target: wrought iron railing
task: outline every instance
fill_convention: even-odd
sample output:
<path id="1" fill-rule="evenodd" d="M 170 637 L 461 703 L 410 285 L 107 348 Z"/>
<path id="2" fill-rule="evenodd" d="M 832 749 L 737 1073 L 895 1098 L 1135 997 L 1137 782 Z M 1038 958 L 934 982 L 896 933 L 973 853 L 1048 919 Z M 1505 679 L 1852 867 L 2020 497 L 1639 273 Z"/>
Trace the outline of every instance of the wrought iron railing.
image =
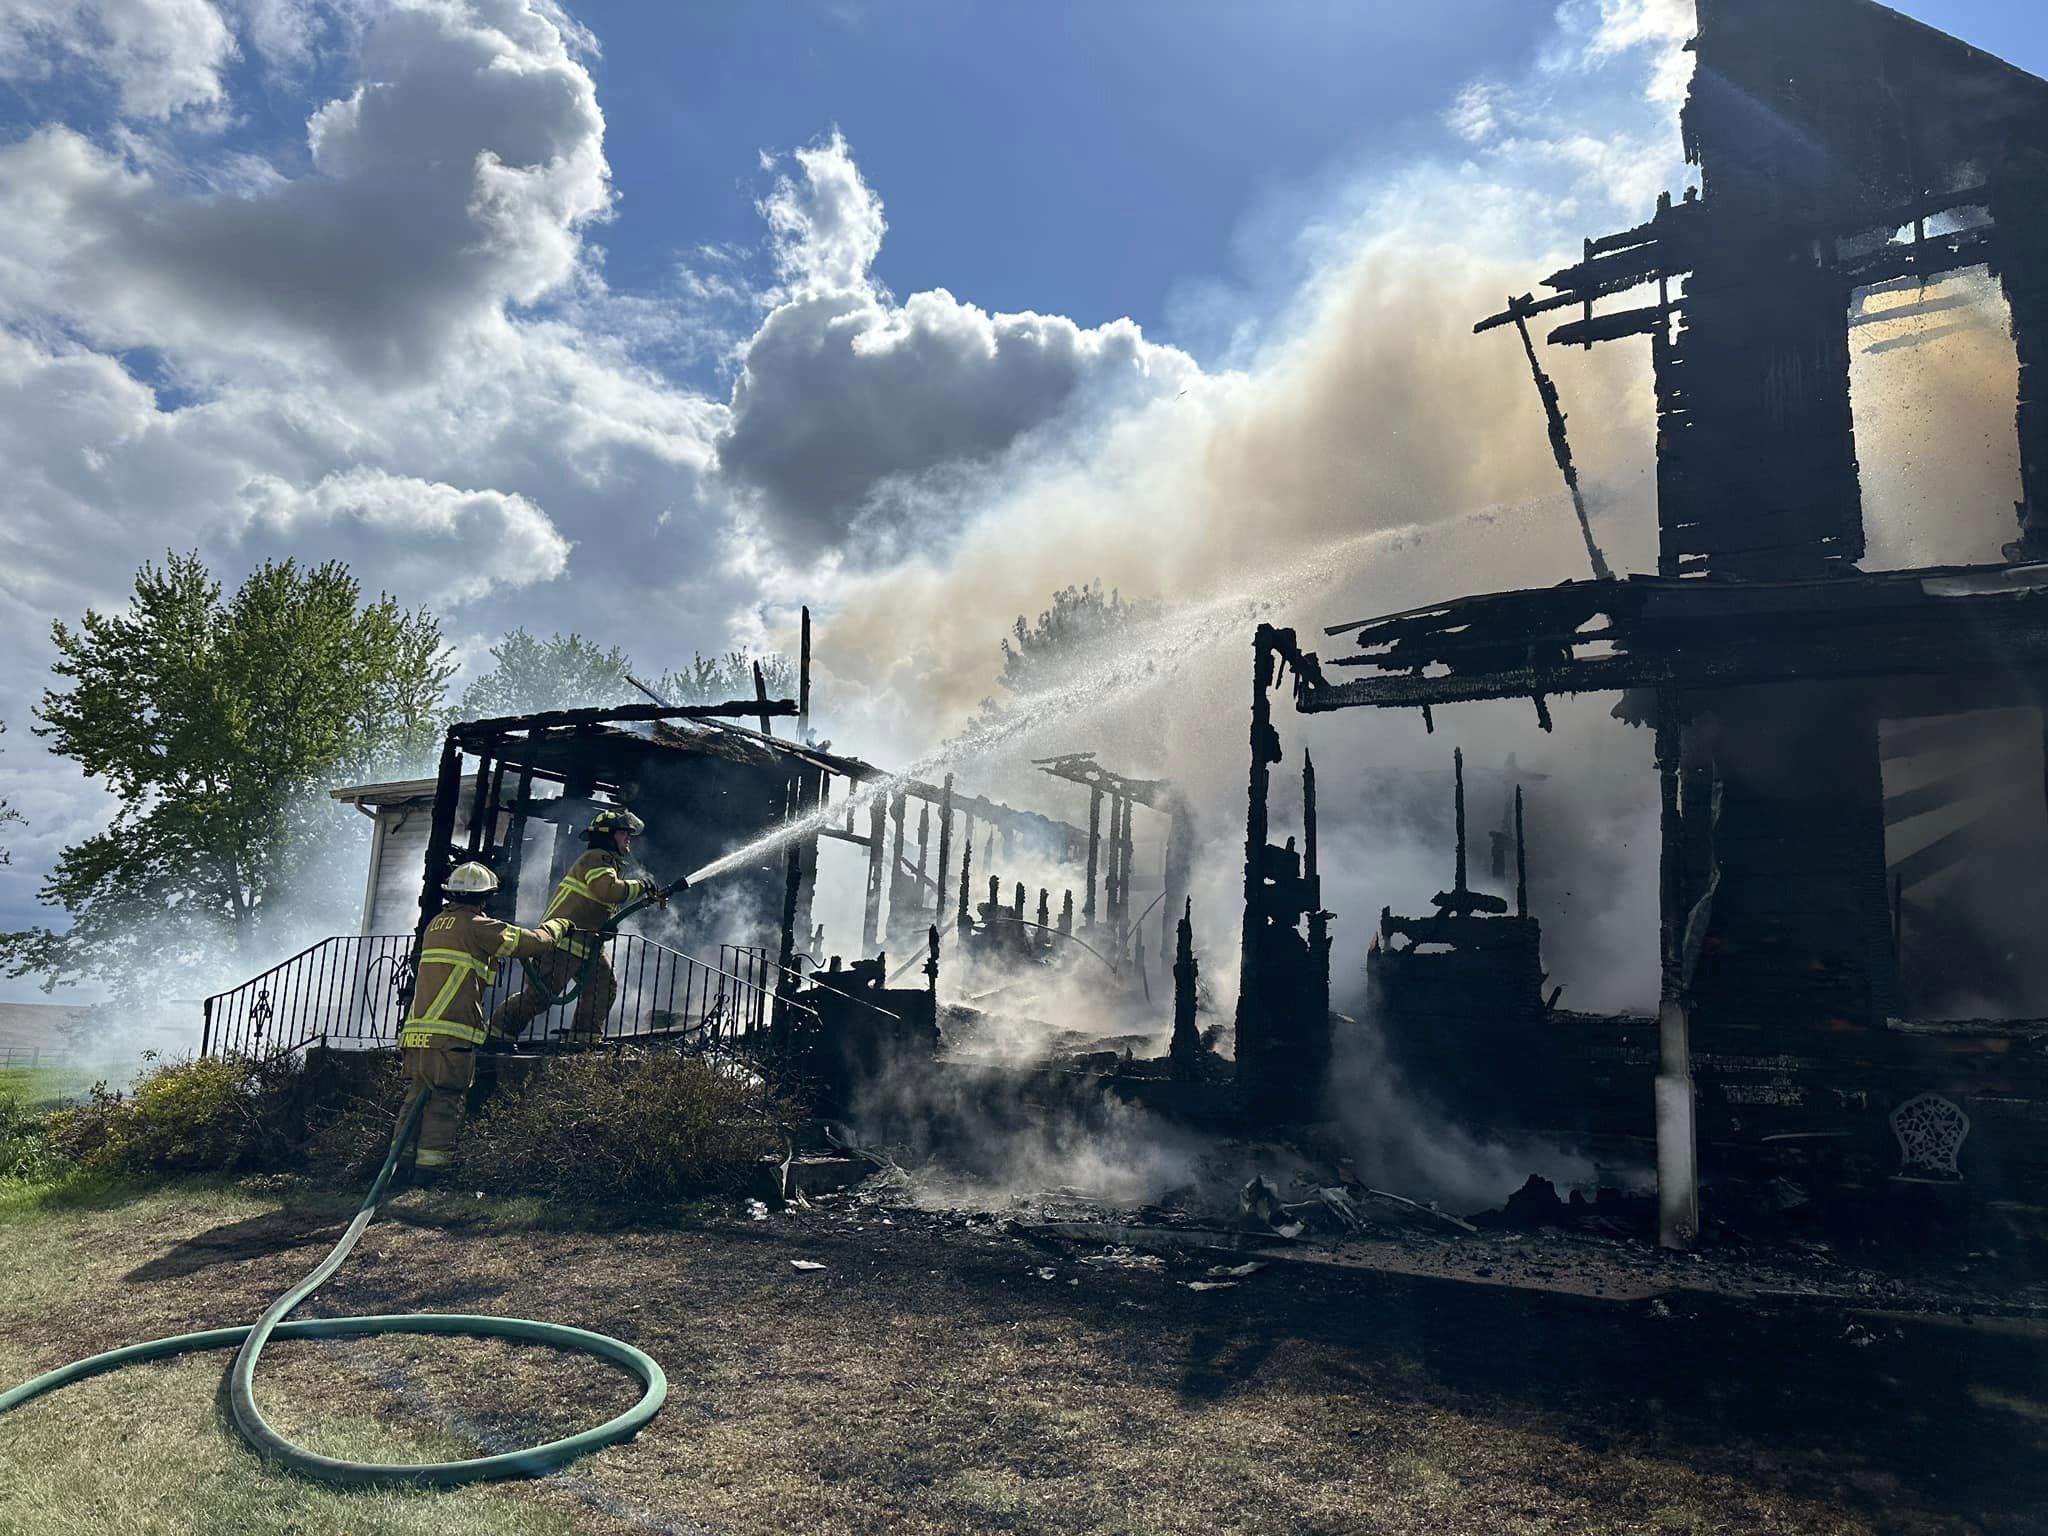
<path id="1" fill-rule="evenodd" d="M 201 1054 L 280 1055 L 318 1040 L 332 1048 L 371 1048 L 396 1044 L 410 999 L 412 935 L 339 936 L 319 942 L 240 986 L 204 999 Z M 774 963 L 760 947 L 722 945 L 716 966 L 636 935 L 618 933 L 604 940 L 604 953 L 615 980 L 615 995 L 600 1028 L 603 1041 L 670 1036 L 702 1047 L 723 1042 L 751 1044 L 770 1036 L 778 1007 L 807 1015 L 813 1011 L 790 999 L 776 1000 Z M 579 1003 L 570 999 L 538 1014 L 520 1035 L 522 1043 L 543 1044 L 568 1033 Z M 482 999 L 485 1018 L 526 984 L 521 966 L 507 962 Z"/>

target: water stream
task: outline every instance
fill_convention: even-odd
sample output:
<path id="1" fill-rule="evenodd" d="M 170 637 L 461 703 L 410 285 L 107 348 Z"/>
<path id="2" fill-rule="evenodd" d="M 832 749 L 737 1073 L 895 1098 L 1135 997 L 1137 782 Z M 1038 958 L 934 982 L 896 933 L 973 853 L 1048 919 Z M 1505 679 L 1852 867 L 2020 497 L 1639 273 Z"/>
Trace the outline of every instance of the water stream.
<path id="1" fill-rule="evenodd" d="M 862 784 L 846 799 L 781 824 L 756 839 L 705 864 L 686 878 L 693 885 L 765 859 L 791 843 L 897 792 L 909 781 L 933 782 L 960 765 L 988 757 L 1004 745 L 1054 720 L 1070 720 L 1115 703 L 1172 675 L 1192 657 L 1225 645 L 1248 646 L 1250 626 L 1276 604 L 1295 600 L 1332 585 L 1353 570 L 1359 556 L 1375 546 L 1412 535 L 1412 530 L 1379 530 L 1338 539 L 1259 572 L 1232 589 L 1181 602 L 1160 617 L 1118 631 L 1106 654 L 1080 660 L 1064 681 L 1009 701 L 1000 717 L 977 724 L 899 772 Z"/>

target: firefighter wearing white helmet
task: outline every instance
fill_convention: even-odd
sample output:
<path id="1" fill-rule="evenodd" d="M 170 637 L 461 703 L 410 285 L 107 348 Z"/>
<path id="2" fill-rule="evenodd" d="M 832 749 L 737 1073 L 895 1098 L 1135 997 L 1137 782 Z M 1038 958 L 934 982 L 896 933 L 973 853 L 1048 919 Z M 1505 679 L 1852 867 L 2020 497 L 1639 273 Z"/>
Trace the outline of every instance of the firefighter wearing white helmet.
<path id="1" fill-rule="evenodd" d="M 468 1089 L 475 1079 L 475 1049 L 486 1039 L 480 999 L 502 961 L 550 954 L 569 927 L 565 920 L 544 921 L 536 930 L 526 930 L 484 915 L 483 906 L 499 884 L 495 872 L 479 862 L 463 862 L 452 871 L 443 887 L 447 905 L 426 925 L 410 1010 L 400 1037 L 407 1080 L 431 1090 L 419 1132 L 415 1168 L 429 1178 L 448 1162 Z"/>
<path id="2" fill-rule="evenodd" d="M 567 991 L 581 971 L 585 975 L 571 1022 L 569 1040 L 586 1044 L 598 1042 L 616 994 L 616 978 L 601 946 L 601 931 L 619 907 L 651 892 L 653 881 L 625 878 L 621 872 L 635 836 L 644 830 L 644 821 L 628 809 L 607 806 L 596 813 L 585 828 L 586 849 L 563 876 L 544 915 L 550 920 L 566 920 L 570 930 L 555 950 L 535 967 L 558 996 Z M 547 998 L 532 983 L 497 1009 L 491 1020 L 491 1034 L 515 1040 L 549 1005 Z"/>

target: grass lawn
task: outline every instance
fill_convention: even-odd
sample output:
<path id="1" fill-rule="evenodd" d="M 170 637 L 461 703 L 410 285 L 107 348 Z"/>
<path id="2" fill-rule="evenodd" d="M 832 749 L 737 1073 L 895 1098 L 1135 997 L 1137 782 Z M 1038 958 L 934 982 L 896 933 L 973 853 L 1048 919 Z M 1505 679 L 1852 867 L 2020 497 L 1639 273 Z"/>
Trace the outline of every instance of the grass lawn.
<path id="1" fill-rule="evenodd" d="M 1463 1533 L 2012 1532 L 2039 1530 L 2048 1499 L 2048 1339 L 2037 1324 L 1900 1324 L 1859 1345 L 1836 1314 L 1790 1316 L 1703 1297 L 1672 1308 L 1375 1273 L 1321 1274 L 1276 1266 L 1229 1290 L 1189 1291 L 1207 1259 L 1134 1272 L 1088 1266 L 985 1223 L 829 1204 L 759 1222 L 703 1211 L 627 1226 L 557 1209 L 408 1194 L 397 1199 L 315 1310 L 500 1312 L 595 1326 L 646 1347 L 670 1372 L 669 1406 L 639 1438 L 545 1480 L 440 1494 L 336 1495 L 261 1468 L 222 1422 L 223 1355 L 140 1369 L 69 1389 L 0 1424 L 0 1532 L 177 1531 L 295 1532 L 782 1532 Z M 353 1201 L 191 1181 L 152 1190 L 103 1185 L 0 1201 L 0 1374 L 13 1378 L 122 1342 L 248 1318 L 328 1247 Z M 462 1454 L 549 1438 L 608 1416 L 633 1398 L 630 1380 L 596 1363 L 521 1346 L 400 1338 L 276 1347 L 258 1387 L 267 1412 L 317 1448 L 392 1457 Z"/>
<path id="2" fill-rule="evenodd" d="M 66 1063 L 52 1063 L 29 1067 L 0 1067 L 0 1099 L 13 1099 L 30 1109 L 53 1108 L 84 1096 L 96 1082 L 105 1081 L 112 1087 L 125 1088 L 134 1074 L 133 1064 L 121 1067 L 96 1067 Z"/>

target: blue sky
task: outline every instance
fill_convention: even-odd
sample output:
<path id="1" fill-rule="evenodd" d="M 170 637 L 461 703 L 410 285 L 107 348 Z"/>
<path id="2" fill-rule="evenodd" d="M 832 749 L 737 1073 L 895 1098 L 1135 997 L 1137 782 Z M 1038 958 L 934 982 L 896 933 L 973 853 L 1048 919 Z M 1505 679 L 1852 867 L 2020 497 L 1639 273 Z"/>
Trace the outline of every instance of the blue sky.
<path id="1" fill-rule="evenodd" d="M 700 247 L 758 251 L 764 178 L 756 159 L 841 129 L 889 204 L 890 236 L 876 275 L 899 295 L 941 286 L 986 308 L 1064 314 L 1087 326 L 1128 315 L 1152 336 L 1202 355 L 1220 342 L 1200 306 L 1175 301 L 1220 283 L 1270 297 L 1301 274 L 1275 231 L 1295 202 L 1326 181 L 1444 148 L 1443 106 L 1465 81 L 1522 72 L 1556 34 L 1552 9 L 1528 0 L 1446 0 L 1428 5 L 1367 0 L 1303 0 L 1269 5 L 1233 0 L 1043 0 L 1027 5 L 985 0 L 766 0 L 741 6 L 588 0 L 567 8 L 600 45 L 589 63 L 603 110 L 617 217 L 588 234 L 613 288 L 634 294 L 669 292 L 678 264 L 703 265 Z M 247 47 L 222 71 L 238 121 L 208 141 L 303 171 L 307 105 L 348 88 L 351 59 L 335 48 L 280 69 Z M 1910 0 L 1896 8 L 2039 73 L 2048 73 L 2048 8 L 2022 0 Z M 119 119 L 106 82 L 76 71 L 0 81 L 0 134 L 23 134 L 52 117 L 103 132 Z M 703 358 L 676 371 L 708 384 Z"/>
<path id="2" fill-rule="evenodd" d="M 1557 487 L 1525 376 L 1468 325 L 1581 237 L 1642 218 L 1657 190 L 1679 184 L 1673 71 L 1691 21 L 1686 0 L 1253 0 L 675 4 L 478 0 L 11 0 L 0 12 L 0 461 L 9 467 L 0 556 L 0 792 L 30 817 L 0 878 L 0 928 L 38 917 L 32 891 L 60 847 L 106 822 L 111 803 L 27 734 L 53 621 L 119 601 L 141 559 L 196 547 L 231 581 L 266 557 L 347 558 L 369 587 L 432 606 L 465 666 L 514 624 L 628 645 L 653 671 L 726 643 L 788 647 L 799 603 L 813 607 L 841 744 L 891 760 L 926 748 L 989 692 L 1006 623 L 1075 580 L 1195 601 L 1275 560 L 1334 570 L 1328 548 L 1363 532 L 1398 545 L 1328 602 L 1361 614 L 1438 591 L 1574 575 L 1575 540 L 1486 522 Z M 1557 358 L 1580 460 L 1622 542 L 1640 529 L 1650 438 L 1640 348 Z M 2048 17 L 2018 0 L 1911 0 L 1908 13 L 2048 74 Z M 1234 738 L 1218 783 L 1242 793 Z M 1239 708 L 1234 673 L 1210 720 Z"/>
<path id="3" fill-rule="evenodd" d="M 690 248 L 758 242 L 756 150 L 801 144 L 836 125 L 890 204 L 890 234 L 877 274 L 900 294 L 940 286 L 989 309 L 1058 312 L 1090 325 L 1128 315 L 1152 336 L 1203 354 L 1218 338 L 1173 303 L 1176 293 L 1218 281 L 1265 291 L 1300 274 L 1272 239 L 1271 219 L 1306 188 L 1443 146 L 1442 106 L 1468 79 L 1524 71 L 1554 30 L 1549 7 L 1526 0 L 1303 0 L 1269 5 L 1230 0 L 1044 0 L 1028 5 L 987 0 L 650 6 L 630 0 L 590 0 L 573 10 L 604 44 L 593 70 L 605 108 L 620 221 L 596 234 L 613 284 L 658 289 Z M 1895 8 L 2039 73 L 2048 74 L 2048 7 L 2021 0 L 1913 0 Z"/>
<path id="4" fill-rule="evenodd" d="M 857 148 L 863 170 L 890 200 L 890 239 L 877 272 L 898 293 L 944 286 L 991 309 L 1058 312 L 1090 325 L 1127 315 L 1170 341 L 1169 296 L 1190 278 L 1242 275 L 1260 253 L 1240 248 L 1240 231 L 1289 186 L 1440 139 L 1442 104 L 1466 78 L 1532 52 L 1549 23 L 1527 0 L 1459 0 L 1447 5 L 1040 4 L 764 5 L 650 8 L 611 0 L 577 11 L 607 45 L 595 70 L 613 136 L 623 220 L 602 236 L 609 278 L 625 287 L 660 284 L 673 249 L 758 240 L 753 150 L 803 142 L 836 125 Z"/>

